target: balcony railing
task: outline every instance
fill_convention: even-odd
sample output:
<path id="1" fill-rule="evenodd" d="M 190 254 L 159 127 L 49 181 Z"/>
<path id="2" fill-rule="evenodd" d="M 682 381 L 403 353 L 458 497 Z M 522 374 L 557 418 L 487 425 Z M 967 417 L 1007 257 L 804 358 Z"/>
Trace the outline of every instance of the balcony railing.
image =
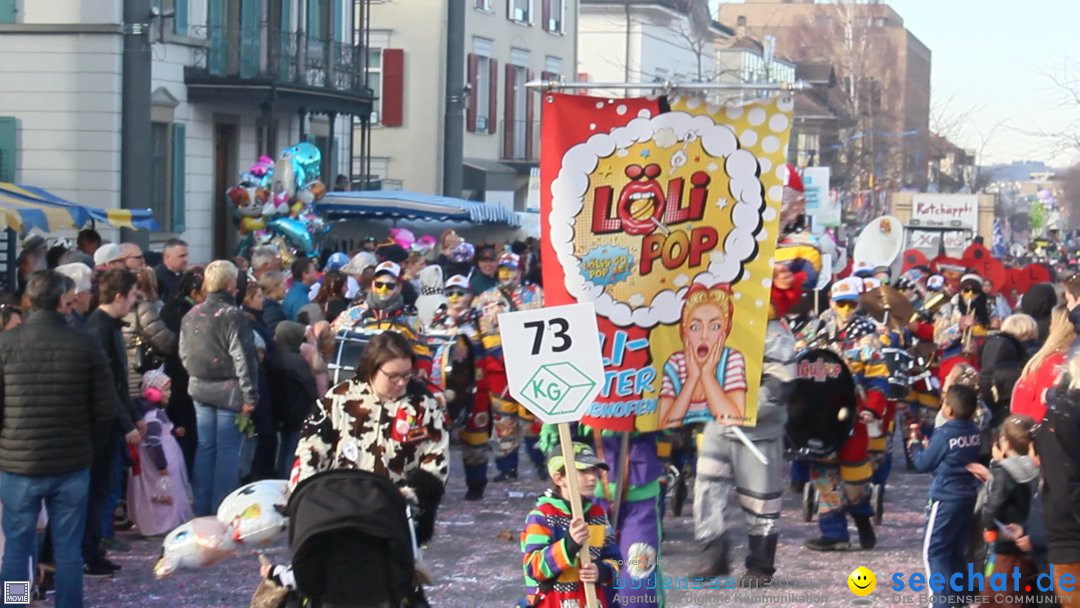
<path id="1" fill-rule="evenodd" d="M 250 32 L 240 28 L 210 27 L 205 29 L 209 45 L 198 51 L 195 70 L 206 76 L 238 78 L 329 89 L 360 94 L 365 93 L 364 78 L 364 55 L 361 47 L 330 40 L 308 38 L 304 33 L 271 31 L 266 29 Z"/>
<path id="2" fill-rule="evenodd" d="M 505 160 L 526 162 L 536 161 L 539 157 L 540 122 L 534 121 L 517 120 L 502 120 L 500 125 L 501 129 L 498 133 L 502 141 L 501 159 Z"/>

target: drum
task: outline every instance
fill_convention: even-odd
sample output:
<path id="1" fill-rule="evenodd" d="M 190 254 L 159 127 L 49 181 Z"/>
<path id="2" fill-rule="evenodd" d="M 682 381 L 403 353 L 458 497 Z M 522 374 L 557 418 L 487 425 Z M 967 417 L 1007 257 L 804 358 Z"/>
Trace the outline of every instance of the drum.
<path id="1" fill-rule="evenodd" d="M 457 422 L 466 415 L 472 403 L 476 382 L 476 359 L 466 337 L 460 335 L 451 340 L 443 342 L 435 349 L 431 380 L 434 385 L 443 391 L 446 399 L 448 412 L 452 421 Z"/>
<path id="2" fill-rule="evenodd" d="M 342 330 L 335 337 L 335 346 L 332 358 L 328 361 L 327 368 L 331 386 L 352 378 L 355 374 L 360 357 L 364 349 L 370 340 L 380 332 L 369 332 Z"/>
<path id="3" fill-rule="evenodd" d="M 796 360 L 796 378 L 792 395 L 788 403 L 788 419 L 785 431 L 789 456 L 802 459 L 822 459 L 834 456 L 852 433 L 858 412 L 857 390 L 854 378 L 844 361 L 834 352 L 824 349 L 813 349 L 801 353 Z"/>
<path id="4" fill-rule="evenodd" d="M 907 397 L 912 387 L 912 377 L 917 371 L 917 361 L 909 352 L 903 349 L 890 347 L 881 349 L 883 357 L 889 370 L 887 398 L 891 400 L 901 400 Z"/>

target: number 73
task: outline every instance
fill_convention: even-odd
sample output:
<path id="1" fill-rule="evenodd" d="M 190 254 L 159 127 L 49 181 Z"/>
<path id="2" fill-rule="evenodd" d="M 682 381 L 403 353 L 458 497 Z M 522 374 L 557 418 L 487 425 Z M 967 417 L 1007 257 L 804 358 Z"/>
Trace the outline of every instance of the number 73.
<path id="1" fill-rule="evenodd" d="M 553 328 L 553 337 L 560 341 L 558 345 L 552 346 L 551 350 L 556 353 L 564 352 L 570 348 L 572 344 L 572 339 L 568 333 L 569 323 L 565 318 L 557 317 L 546 321 L 547 328 Z M 538 321 L 527 322 L 523 324 L 525 328 L 531 329 L 535 332 L 531 355 L 537 355 L 540 353 L 543 341 L 545 321 L 540 320 Z"/>

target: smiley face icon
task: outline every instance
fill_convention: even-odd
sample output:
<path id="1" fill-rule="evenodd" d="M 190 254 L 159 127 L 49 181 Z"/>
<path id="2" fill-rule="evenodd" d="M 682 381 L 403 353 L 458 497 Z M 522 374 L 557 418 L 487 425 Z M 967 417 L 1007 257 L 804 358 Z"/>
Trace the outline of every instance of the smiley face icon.
<path id="1" fill-rule="evenodd" d="M 865 567 L 860 567 L 851 572 L 847 580 L 849 588 L 854 595 L 861 596 L 865 596 L 873 592 L 876 586 L 876 576 L 872 571 Z"/>

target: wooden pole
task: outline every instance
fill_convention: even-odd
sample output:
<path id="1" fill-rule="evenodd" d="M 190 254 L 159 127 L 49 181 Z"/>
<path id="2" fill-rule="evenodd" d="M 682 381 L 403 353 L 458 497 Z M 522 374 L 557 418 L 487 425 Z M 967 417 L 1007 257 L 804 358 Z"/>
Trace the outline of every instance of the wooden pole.
<path id="1" fill-rule="evenodd" d="M 561 450 L 564 461 L 565 472 L 568 484 L 573 519 L 584 518 L 582 503 L 578 481 L 577 469 L 575 465 L 575 456 L 569 423 L 558 423 Z M 594 584 L 582 582 L 588 608 L 596 608 L 598 603 Z M 588 538 L 579 551 L 579 569 L 591 564 Z"/>

